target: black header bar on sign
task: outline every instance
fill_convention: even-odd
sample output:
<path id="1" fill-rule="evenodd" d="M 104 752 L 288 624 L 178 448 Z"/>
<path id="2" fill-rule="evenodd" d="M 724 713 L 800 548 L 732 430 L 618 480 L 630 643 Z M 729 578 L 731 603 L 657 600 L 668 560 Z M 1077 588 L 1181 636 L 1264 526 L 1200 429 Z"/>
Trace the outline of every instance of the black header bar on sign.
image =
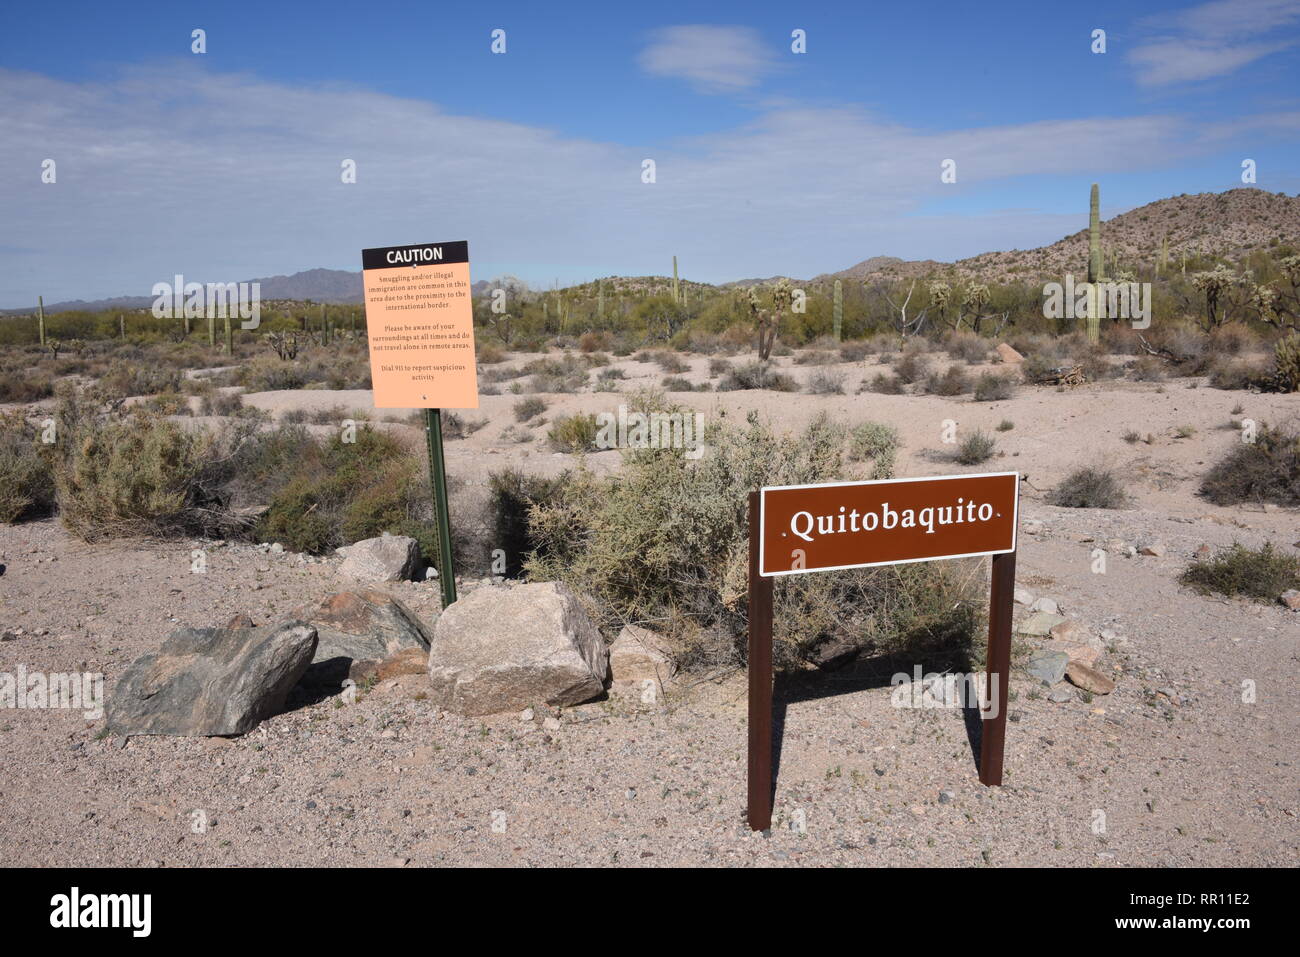
<path id="1" fill-rule="evenodd" d="M 468 241 L 456 241 L 453 242 L 417 244 L 412 245 L 366 249 L 362 250 L 363 270 L 416 266 L 461 263 L 468 263 Z"/>

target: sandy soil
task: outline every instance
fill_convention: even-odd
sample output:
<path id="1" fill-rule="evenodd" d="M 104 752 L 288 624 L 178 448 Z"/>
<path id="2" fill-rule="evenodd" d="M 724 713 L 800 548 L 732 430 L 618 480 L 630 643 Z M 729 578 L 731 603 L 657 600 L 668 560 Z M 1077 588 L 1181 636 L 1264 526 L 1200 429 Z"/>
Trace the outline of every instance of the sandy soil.
<path id="1" fill-rule="evenodd" d="M 672 397 L 714 416 L 742 420 L 749 409 L 791 428 L 823 410 L 851 425 L 872 418 L 898 427 L 906 444 L 899 475 L 1015 469 L 1025 473 L 1018 583 L 1092 628 L 1114 633 L 1102 665 L 1119 680 L 1113 695 L 1053 702 L 1026 677 L 1013 681 L 1005 788 L 980 786 L 961 710 L 892 708 L 888 680 L 847 674 L 781 688 L 782 749 L 774 830 L 765 838 L 745 827 L 745 688 L 742 674 L 681 678 L 655 706 L 621 696 L 564 711 L 558 731 L 511 714 L 471 720 L 436 711 L 422 701 L 419 675 L 383 683 L 351 705 L 331 699 L 286 713 L 241 739 L 101 738 L 102 723 L 69 711 L 0 710 L 0 865 L 389 864 L 813 864 L 1294 866 L 1300 856 L 1297 800 L 1300 718 L 1288 695 L 1296 684 L 1300 615 L 1282 607 L 1197 597 L 1175 582 L 1196 546 L 1300 541 L 1296 511 L 1213 507 L 1194 495 L 1199 476 L 1238 439 L 1230 418 L 1276 421 L 1300 415 L 1300 399 L 1193 388 L 1196 379 L 1159 384 L 1110 382 L 1065 391 L 1024 387 L 1009 401 L 987 403 L 919 396 L 679 393 Z M 0 528 L 0 633 L 0 671 L 103 671 L 108 691 L 126 666 L 180 625 L 215 625 L 242 611 L 261 624 L 345 586 L 334 559 L 316 563 L 247 546 L 178 541 L 87 546 L 69 537 L 54 520 Z M 467 438 L 448 442 L 449 471 L 466 481 L 465 502 L 490 471 L 509 465 L 554 473 L 575 460 L 547 449 L 542 427 L 524 444 L 502 438 L 518 396 L 503 393 L 464 415 L 489 423 Z M 1067 510 L 1045 505 L 1041 495 L 1073 467 L 1094 461 L 1120 469 L 1136 506 L 1126 511 Z M 956 466 L 940 436 L 945 418 L 956 420 L 960 434 L 1010 419 L 1016 428 L 997 434 L 1001 456 L 978 468 Z M 305 391 L 248 396 L 264 409 L 368 407 L 368 394 Z M 546 415 L 617 410 L 619 394 L 549 395 Z M 1091 550 L 1112 540 L 1166 546 L 1163 557 L 1109 555 L 1106 575 L 1093 574 Z M 390 589 L 429 622 L 438 614 L 436 586 L 404 583 Z M 658 367 L 626 361 L 624 391 L 663 379 Z M 208 549 L 207 574 L 189 570 L 194 547 Z M 845 366 L 849 394 L 870 370 Z M 695 380 L 707 379 L 707 359 L 689 359 Z M 617 452 L 590 456 L 601 468 L 616 468 Z M 1152 436 L 1152 444 L 1123 442 L 1129 428 Z M 1258 699 L 1243 703 L 1242 681 L 1254 681 Z M 196 809 L 207 817 L 207 830 L 195 831 Z M 812 367 L 787 369 L 802 382 Z"/>

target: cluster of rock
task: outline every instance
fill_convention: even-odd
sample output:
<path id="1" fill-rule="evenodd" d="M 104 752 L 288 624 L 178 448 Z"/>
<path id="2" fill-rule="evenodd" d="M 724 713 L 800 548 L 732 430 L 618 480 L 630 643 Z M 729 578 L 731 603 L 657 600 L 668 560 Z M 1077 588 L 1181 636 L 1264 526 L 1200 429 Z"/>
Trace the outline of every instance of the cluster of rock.
<path id="1" fill-rule="evenodd" d="M 1080 623 L 1063 615 L 1057 601 L 1044 597 L 1036 598 L 1022 587 L 1015 590 L 1015 602 L 1029 611 L 1014 628 L 1018 635 L 1041 640 L 1041 644 L 1031 655 L 1026 665 L 1027 673 L 1045 686 L 1054 688 L 1065 681 L 1091 694 L 1106 695 L 1115 690 L 1116 682 L 1102 669 L 1100 661 L 1106 649 L 1106 639 Z M 1068 701 L 1071 695 L 1062 688 L 1053 692 L 1053 700 Z"/>
<path id="2" fill-rule="evenodd" d="M 477 588 L 444 611 L 431 630 L 399 601 L 377 587 L 339 592 L 318 604 L 299 607 L 281 624 L 259 626 L 239 615 L 221 628 L 178 629 L 159 649 L 136 660 L 121 677 L 111 695 L 106 714 L 109 731 L 122 736 L 148 734 L 218 736 L 243 734 L 286 707 L 292 694 L 309 701 L 341 691 L 349 680 L 359 685 L 407 674 L 428 675 L 427 698 L 433 706 L 471 716 L 519 710 L 533 705 L 574 706 L 606 693 L 667 681 L 673 670 L 652 632 L 629 625 L 608 645 L 575 592 L 561 583 L 503 584 Z M 389 536 L 350 546 L 344 558 L 362 578 L 419 574 L 419 551 L 412 539 Z"/>

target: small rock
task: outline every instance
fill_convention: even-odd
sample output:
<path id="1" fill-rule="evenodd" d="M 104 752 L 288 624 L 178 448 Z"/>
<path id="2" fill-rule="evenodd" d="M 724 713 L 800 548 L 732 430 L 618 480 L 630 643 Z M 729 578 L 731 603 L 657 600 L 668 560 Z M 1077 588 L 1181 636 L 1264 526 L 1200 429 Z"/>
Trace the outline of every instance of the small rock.
<path id="1" fill-rule="evenodd" d="M 1163 545 L 1155 544 L 1148 544 L 1138 548 L 1138 554 L 1145 556 L 1157 557 L 1161 557 L 1166 554 L 1166 550 Z"/>
<path id="2" fill-rule="evenodd" d="M 530 707 L 520 712 L 519 719 L 522 723 L 533 722 L 535 714 L 534 709 Z"/>
<path id="3" fill-rule="evenodd" d="M 1075 699 L 1075 694 L 1070 690 L 1066 688 L 1059 688 L 1052 691 L 1048 696 L 1048 700 L 1053 703 L 1067 703 Z"/>
<path id="4" fill-rule="evenodd" d="M 1026 667 L 1028 673 L 1046 685 L 1054 685 L 1060 682 L 1066 674 L 1069 658 L 1063 651 L 1039 651 L 1031 657 Z"/>
<path id="5" fill-rule="evenodd" d="M 673 674 L 672 662 L 657 648 L 663 641 L 655 633 L 637 625 L 626 625 L 609 648 L 609 668 L 611 680 L 617 682 L 637 682 L 647 679 L 662 681 Z"/>
<path id="6" fill-rule="evenodd" d="M 954 800 L 955 794 L 950 790 L 942 790 L 939 792 L 938 799 L 939 803 L 943 804 L 950 803 Z"/>
<path id="7" fill-rule="evenodd" d="M 410 536 L 395 536 L 385 532 L 381 537 L 363 540 L 336 550 L 344 559 L 339 569 L 341 575 L 366 583 L 387 582 L 413 579 L 416 575 L 420 564 L 420 551 L 418 543 Z"/>
<path id="8" fill-rule="evenodd" d="M 558 731 L 561 727 L 561 723 L 559 719 L 552 717 L 548 717 L 544 720 L 543 725 L 544 729 L 548 731 Z"/>
<path id="9" fill-rule="evenodd" d="M 272 544 L 269 550 L 271 554 L 282 554 L 285 550 L 283 545 L 278 542 Z"/>
<path id="10" fill-rule="evenodd" d="M 1058 603 L 1053 599 L 1045 597 L 1040 597 L 1029 606 L 1030 610 L 1036 612 L 1044 612 L 1051 615 L 1059 615 L 1060 611 Z"/>
<path id="11" fill-rule="evenodd" d="M 1013 594 L 1014 602 L 1023 605 L 1030 605 L 1034 600 L 1033 594 L 1028 590 L 1021 587 L 1015 587 Z"/>
<path id="12" fill-rule="evenodd" d="M 1070 662 L 1065 671 L 1065 675 L 1070 682 L 1081 688 L 1094 694 L 1109 694 L 1115 690 L 1116 684 L 1112 679 L 1093 668 L 1079 662 Z"/>
<path id="13" fill-rule="evenodd" d="M 1017 634 L 1044 637 L 1050 634 L 1052 628 L 1067 621 L 1063 616 L 1045 612 L 1034 612 L 1025 618 L 1016 629 Z"/>
<path id="14" fill-rule="evenodd" d="M 1288 589 L 1279 596 L 1279 601 L 1286 607 L 1294 611 L 1300 611 L 1300 590 L 1296 589 Z"/>
<path id="15" fill-rule="evenodd" d="M 1208 544 L 1202 543 L 1194 550 L 1194 558 L 1201 561 L 1209 560 L 1212 556 L 1212 550 Z"/>
<path id="16" fill-rule="evenodd" d="M 1007 343 L 1003 342 L 996 347 L 995 352 L 1001 362 L 1006 363 L 1018 363 L 1023 361 L 1023 357 L 1020 353 Z"/>

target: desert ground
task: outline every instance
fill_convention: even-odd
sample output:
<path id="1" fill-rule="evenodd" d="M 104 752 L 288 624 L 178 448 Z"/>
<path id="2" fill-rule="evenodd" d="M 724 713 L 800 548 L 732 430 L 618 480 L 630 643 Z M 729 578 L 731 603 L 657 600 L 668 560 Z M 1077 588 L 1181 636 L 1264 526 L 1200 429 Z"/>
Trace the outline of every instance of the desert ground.
<path id="1" fill-rule="evenodd" d="M 678 675 L 652 704 L 621 692 L 578 707 L 466 719 L 427 705 L 420 674 L 381 681 L 349 704 L 334 698 L 297 705 L 241 738 L 114 737 L 76 711 L 0 711 L 0 865 L 587 865 L 1295 866 L 1300 860 L 1297 802 L 1300 714 L 1289 697 L 1300 678 L 1300 614 L 1283 606 L 1199 596 L 1177 582 L 1199 545 L 1300 548 L 1300 523 L 1293 508 L 1212 505 L 1195 494 L 1202 474 L 1241 439 L 1235 421 L 1300 421 L 1300 397 L 1208 388 L 1203 377 L 1144 382 L 1109 380 L 1069 388 L 1023 385 L 1006 401 L 856 391 L 881 368 L 875 356 L 830 366 L 844 375 L 843 394 L 673 391 L 668 397 L 713 419 L 742 422 L 751 410 L 780 429 L 795 429 L 822 412 L 849 426 L 870 419 L 896 427 L 902 439 L 898 476 L 1016 470 L 1023 474 L 1017 584 L 1104 639 L 1102 666 L 1118 683 L 1109 696 L 1047 690 L 1023 673 L 1012 679 L 1004 787 L 981 786 L 962 709 L 892 707 L 889 677 L 864 668 L 782 679 L 776 695 L 780 758 L 773 829 L 763 836 L 745 824 L 746 685 L 744 671 Z M 103 672 L 108 695 L 122 670 L 180 626 L 217 625 L 240 613 L 261 624 L 355 584 L 339 575 L 339 561 L 233 542 L 116 540 L 88 546 L 51 518 L 0 526 L 0 671 Z M 477 429 L 447 443 L 453 523 L 476 521 L 489 473 L 508 466 L 554 476 L 579 457 L 551 450 L 542 427 L 523 434 L 510 410 L 520 397 L 504 390 L 459 415 Z M 314 389 L 247 394 L 244 403 L 268 410 L 363 410 L 418 445 L 424 438 L 404 410 L 373 410 L 369 392 Z M 1121 510 L 1059 508 L 1044 497 L 1070 470 L 1091 463 L 1117 470 L 1133 503 Z M 622 357 L 620 391 L 545 395 L 547 419 L 574 412 L 613 412 L 632 390 L 664 379 L 655 364 Z M 979 467 L 957 465 L 943 432 L 950 419 L 959 438 L 978 428 L 996 435 L 997 455 Z M 383 586 L 432 626 L 440 612 L 438 585 L 433 581 Z M 691 383 L 710 382 L 709 358 L 682 354 Z M 462 570 L 461 589 L 493 588 L 485 567 Z M 793 354 L 774 361 L 799 382 L 825 366 L 798 365 Z M 618 469 L 619 451 L 586 454 L 593 469 Z M 208 550 L 208 573 L 191 574 L 191 549 Z M 1106 550 L 1105 573 L 1095 572 L 1097 548 Z M 536 357 L 509 354 L 505 368 Z"/>

